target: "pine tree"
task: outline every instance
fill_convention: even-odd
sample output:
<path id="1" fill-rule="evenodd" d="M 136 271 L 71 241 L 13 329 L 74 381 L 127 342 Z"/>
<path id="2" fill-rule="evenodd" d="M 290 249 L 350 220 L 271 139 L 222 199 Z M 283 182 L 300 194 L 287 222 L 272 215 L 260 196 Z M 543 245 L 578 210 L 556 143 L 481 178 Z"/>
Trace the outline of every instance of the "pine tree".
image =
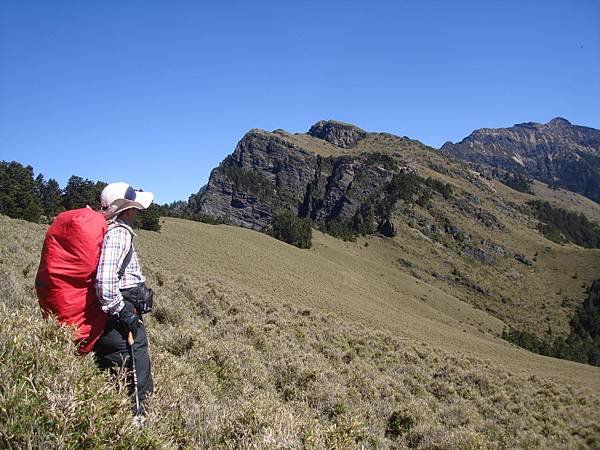
<path id="1" fill-rule="evenodd" d="M 33 169 L 30 165 L 25 167 L 16 161 L 10 162 L 0 161 L 0 213 L 13 218 L 18 218 L 34 222 L 38 222 L 42 213 L 41 201 L 36 193 L 36 186 L 33 174 Z"/>
<path id="2" fill-rule="evenodd" d="M 160 231 L 161 226 L 159 218 L 162 214 L 162 210 L 160 206 L 153 204 L 151 204 L 148 209 L 139 211 L 136 217 L 134 224 L 135 227 L 151 231 Z"/>
<path id="3" fill-rule="evenodd" d="M 44 212 L 48 217 L 54 217 L 65 209 L 63 205 L 62 198 L 62 189 L 60 189 L 59 183 L 55 179 L 51 178 L 46 184 L 46 187 L 42 201 Z"/>
<path id="4" fill-rule="evenodd" d="M 278 239 L 300 248 L 310 248 L 312 244 L 312 221 L 309 219 L 303 219 L 299 218 L 290 211 L 284 210 L 274 214 L 272 225 L 272 236 Z"/>
<path id="5" fill-rule="evenodd" d="M 36 186 L 36 193 L 41 202 L 42 212 L 46 219 L 50 220 L 64 210 L 62 195 L 62 191 L 58 183 L 55 179 L 51 179 L 46 182 L 43 175 L 39 174 L 36 178 L 35 182 Z"/>
<path id="6" fill-rule="evenodd" d="M 73 175 L 69 179 L 63 194 L 63 206 L 68 210 L 85 207 L 87 204 L 94 209 L 100 209 L 100 195 L 102 190 L 106 185 L 106 183 L 100 181 L 96 182 Z"/>

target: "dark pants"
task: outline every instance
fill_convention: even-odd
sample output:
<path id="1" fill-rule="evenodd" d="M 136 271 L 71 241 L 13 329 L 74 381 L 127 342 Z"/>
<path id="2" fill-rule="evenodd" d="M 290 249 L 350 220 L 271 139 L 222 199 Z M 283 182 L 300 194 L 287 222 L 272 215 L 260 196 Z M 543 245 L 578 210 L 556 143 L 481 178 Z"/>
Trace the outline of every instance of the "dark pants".
<path id="1" fill-rule="evenodd" d="M 130 349 L 127 343 L 128 329 L 109 315 L 102 337 L 94 345 L 96 364 L 102 369 L 109 370 L 116 372 L 121 368 L 132 369 L 130 358 Z M 144 402 L 153 391 L 153 381 L 151 373 L 151 365 L 148 353 L 148 341 L 144 327 L 142 323 L 137 331 L 133 348 L 136 369 L 140 410 L 136 410 L 135 396 L 133 399 L 133 415 L 144 414 L 145 410 Z M 128 376 L 130 394 L 134 396 L 134 390 L 133 375 Z"/>

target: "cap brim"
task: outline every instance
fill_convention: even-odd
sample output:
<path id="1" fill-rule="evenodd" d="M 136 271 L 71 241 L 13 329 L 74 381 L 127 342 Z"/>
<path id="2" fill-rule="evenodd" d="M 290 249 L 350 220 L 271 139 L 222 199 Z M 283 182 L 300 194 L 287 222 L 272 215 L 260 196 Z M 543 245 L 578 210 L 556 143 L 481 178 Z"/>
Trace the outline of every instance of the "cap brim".
<path id="1" fill-rule="evenodd" d="M 117 199 L 110 205 L 108 209 L 103 212 L 103 214 L 106 220 L 110 220 L 124 211 L 132 208 L 140 210 L 146 209 L 143 205 L 137 202 L 124 199 Z"/>
<path id="2" fill-rule="evenodd" d="M 154 196 L 152 192 L 140 191 L 135 191 L 136 193 L 135 202 L 139 203 L 144 209 L 148 208 L 151 204 L 153 202 L 153 198 Z"/>

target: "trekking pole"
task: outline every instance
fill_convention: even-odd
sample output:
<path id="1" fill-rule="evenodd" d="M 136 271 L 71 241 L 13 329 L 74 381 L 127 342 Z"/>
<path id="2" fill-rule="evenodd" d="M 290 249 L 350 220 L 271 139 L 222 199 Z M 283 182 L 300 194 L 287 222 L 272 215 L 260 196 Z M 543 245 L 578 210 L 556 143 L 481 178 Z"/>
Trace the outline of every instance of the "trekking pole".
<path id="1" fill-rule="evenodd" d="M 133 379 L 134 383 L 135 403 L 136 406 L 134 415 L 137 416 L 140 414 L 140 407 L 138 387 L 137 373 L 136 368 L 134 354 L 133 346 L 134 342 L 134 338 L 132 333 L 133 332 L 129 331 L 127 341 L 129 348 L 132 365 Z"/>

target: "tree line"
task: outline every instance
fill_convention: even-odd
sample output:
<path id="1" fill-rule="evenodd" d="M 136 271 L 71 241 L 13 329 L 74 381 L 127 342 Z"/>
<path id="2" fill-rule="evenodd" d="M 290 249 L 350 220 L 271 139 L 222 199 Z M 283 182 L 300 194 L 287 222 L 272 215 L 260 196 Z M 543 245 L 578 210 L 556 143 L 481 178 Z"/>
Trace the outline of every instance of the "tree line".
<path id="1" fill-rule="evenodd" d="M 88 205 L 96 210 L 100 209 L 100 193 L 107 184 L 102 181 L 94 181 L 73 175 L 69 179 L 63 190 L 54 178 L 46 180 L 43 174 L 34 175 L 34 170 L 32 166 L 25 166 L 15 161 L 10 162 L 0 161 L 0 214 L 13 218 L 39 223 L 50 223 L 60 212 L 84 207 Z M 159 218 L 163 213 L 164 207 L 152 204 L 147 210 L 138 213 L 134 227 L 154 231 L 160 231 L 160 223 Z"/>
<path id="2" fill-rule="evenodd" d="M 527 203 L 532 214 L 539 220 L 538 229 L 545 237 L 557 243 L 572 242 L 585 248 L 600 248 L 600 225 L 589 220 L 584 214 L 553 207 L 550 203 L 544 201 L 536 200 Z"/>
<path id="3" fill-rule="evenodd" d="M 579 306 L 570 321 L 570 334 L 565 338 L 558 338 L 553 342 L 548 342 L 529 332 L 521 330 L 511 329 L 503 331 L 502 337 L 506 340 L 535 353 L 589 364 L 591 365 L 600 366 L 600 278 L 591 285 L 588 291 L 588 295 L 583 304 Z"/>

